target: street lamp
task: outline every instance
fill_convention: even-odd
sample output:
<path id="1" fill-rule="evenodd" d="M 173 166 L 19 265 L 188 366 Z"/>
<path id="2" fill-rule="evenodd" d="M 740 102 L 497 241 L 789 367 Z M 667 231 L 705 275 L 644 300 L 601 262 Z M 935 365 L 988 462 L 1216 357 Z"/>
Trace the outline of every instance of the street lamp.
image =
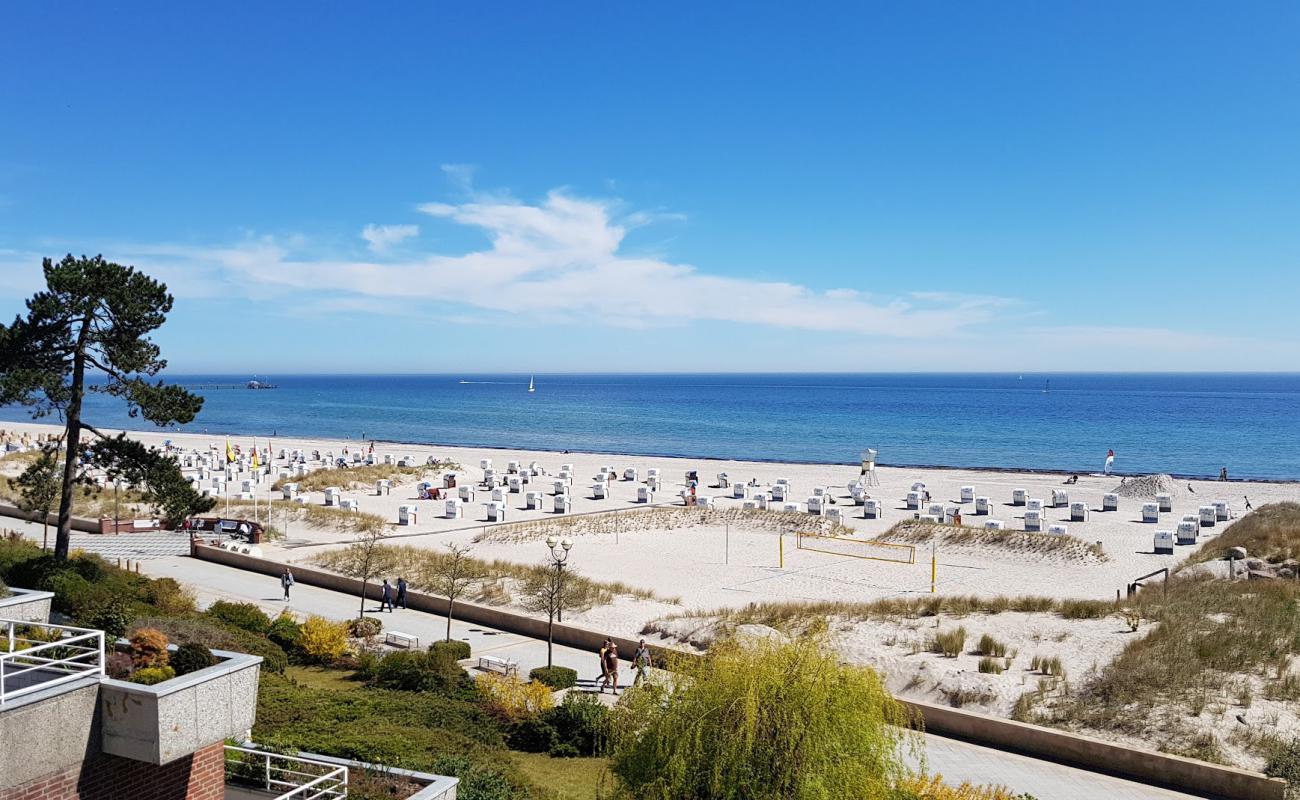
<path id="1" fill-rule="evenodd" d="M 552 560 L 557 572 L 556 620 L 562 622 L 562 600 L 563 570 L 573 544 L 573 540 L 567 537 L 561 539 L 553 535 L 546 538 L 546 543 L 550 551 Z"/>

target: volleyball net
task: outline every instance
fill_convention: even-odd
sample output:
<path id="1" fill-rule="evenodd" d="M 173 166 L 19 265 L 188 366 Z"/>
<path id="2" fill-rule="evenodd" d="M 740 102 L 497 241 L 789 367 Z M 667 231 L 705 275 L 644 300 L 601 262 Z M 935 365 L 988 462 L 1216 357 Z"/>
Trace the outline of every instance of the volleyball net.
<path id="1" fill-rule="evenodd" d="M 797 549 L 856 558 L 906 564 L 915 564 L 915 546 L 836 536 L 801 531 L 796 533 Z"/>

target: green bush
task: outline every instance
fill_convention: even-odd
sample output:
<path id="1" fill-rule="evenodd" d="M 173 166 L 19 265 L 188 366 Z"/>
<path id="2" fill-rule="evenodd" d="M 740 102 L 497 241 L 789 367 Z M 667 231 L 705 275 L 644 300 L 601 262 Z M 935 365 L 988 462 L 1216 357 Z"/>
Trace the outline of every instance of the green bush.
<path id="1" fill-rule="evenodd" d="M 459 778 L 461 782 L 457 789 L 458 800 L 511 800 L 515 795 L 506 777 L 497 769 L 473 763 L 463 757 L 443 757 L 435 761 L 433 771 L 437 774 L 450 775 Z"/>
<path id="2" fill-rule="evenodd" d="M 440 654 L 416 651 L 395 651 L 384 656 L 374 669 L 374 683 L 379 687 L 409 691 L 445 691 L 462 686 L 469 678 L 456 662 Z"/>
<path id="3" fill-rule="evenodd" d="M 159 667 L 146 667 L 135 670 L 130 677 L 130 682 L 145 685 L 153 685 L 170 679 L 176 677 L 176 671 L 170 666 L 161 666 Z"/>
<path id="4" fill-rule="evenodd" d="M 9 588 L 1 578 L 0 581 L 0 598 L 5 598 L 11 595 L 12 593 Z"/>
<path id="5" fill-rule="evenodd" d="M 283 612 L 272 621 L 267 632 L 267 638 L 280 647 L 290 656 L 294 656 L 300 649 L 301 637 L 301 627 L 292 616 Z"/>
<path id="6" fill-rule="evenodd" d="M 42 557 L 43 551 L 34 543 L 26 539 L 0 539 L 0 579 L 4 579 L 7 583 L 24 588 L 36 588 L 22 585 L 13 574 L 15 567 L 23 562 L 34 560 Z"/>
<path id="7" fill-rule="evenodd" d="M 989 634 L 982 634 L 975 651 L 981 655 L 996 657 L 1005 657 L 1007 648 L 1005 644 L 999 641 Z"/>
<path id="8" fill-rule="evenodd" d="M 590 693 L 571 691 L 566 694 L 561 704 L 543 713 L 543 718 L 556 732 L 557 742 L 573 747 L 576 755 L 590 756 L 604 754 L 609 740 L 611 712 L 600 700 Z"/>
<path id="9" fill-rule="evenodd" d="M 224 601 L 215 601 L 204 614 L 227 625 L 257 634 L 266 634 L 270 628 L 271 620 L 259 607 L 251 603 L 235 603 Z"/>
<path id="10" fill-rule="evenodd" d="M 144 627 L 153 627 L 165 633 L 171 642 L 178 644 L 195 642 L 216 650 L 226 650 L 261 656 L 264 660 L 262 666 L 264 672 L 282 673 L 288 664 L 287 654 L 277 645 L 268 639 L 237 628 L 226 627 L 209 619 L 197 618 L 160 617 L 138 618 L 131 626 L 132 630 Z"/>
<path id="11" fill-rule="evenodd" d="M 978 664 L 978 672 L 988 674 L 1001 674 L 1004 670 L 1004 659 L 986 656 L 981 658 Z"/>
<path id="12" fill-rule="evenodd" d="M 533 753 L 541 753 L 550 751 L 557 743 L 556 730 L 539 716 L 530 716 L 522 719 L 512 726 L 507 737 L 507 743 L 511 749 Z"/>
<path id="13" fill-rule="evenodd" d="M 1267 760 L 1264 770 L 1265 775 L 1285 780 L 1290 788 L 1300 788 L 1300 739 L 1292 739 L 1289 743 L 1274 747 Z"/>
<path id="14" fill-rule="evenodd" d="M 113 640 L 124 637 L 130 625 L 134 615 L 126 603 L 115 598 L 102 607 L 96 609 L 87 617 L 79 617 L 87 626 L 105 631 L 106 639 Z"/>
<path id="15" fill-rule="evenodd" d="M 471 648 L 468 642 L 456 640 L 439 640 L 432 643 L 429 647 L 429 652 L 435 654 L 443 654 L 451 660 L 456 661 L 470 658 L 471 654 Z"/>
<path id="16" fill-rule="evenodd" d="M 190 642 L 179 646 L 170 656 L 169 663 L 175 670 L 177 675 L 183 675 L 198 671 L 214 665 L 217 661 L 208 647 L 195 642 Z"/>
<path id="17" fill-rule="evenodd" d="M 348 631 L 350 637 L 357 638 L 370 638 L 379 635 L 383 629 L 383 624 L 381 620 L 375 617 L 364 616 L 350 620 L 348 624 Z"/>
<path id="18" fill-rule="evenodd" d="M 530 671 L 529 678 L 540 682 L 554 690 L 567 689 L 577 684 L 577 671 L 569 668 L 558 666 L 538 667 Z"/>
<path id="19" fill-rule="evenodd" d="M 553 758 L 573 758 L 582 755 L 574 746 L 566 742 L 560 742 L 550 749 L 548 754 Z"/>
<path id="20" fill-rule="evenodd" d="M 195 612 L 197 608 L 195 599 L 192 593 L 173 578 L 165 577 L 151 580 L 144 590 L 144 601 L 157 608 L 164 614 L 173 615 L 183 615 Z"/>
<path id="21" fill-rule="evenodd" d="M 953 659 L 962 653 L 967 635 L 964 627 L 959 627 L 955 629 L 935 634 L 931 650 Z"/>

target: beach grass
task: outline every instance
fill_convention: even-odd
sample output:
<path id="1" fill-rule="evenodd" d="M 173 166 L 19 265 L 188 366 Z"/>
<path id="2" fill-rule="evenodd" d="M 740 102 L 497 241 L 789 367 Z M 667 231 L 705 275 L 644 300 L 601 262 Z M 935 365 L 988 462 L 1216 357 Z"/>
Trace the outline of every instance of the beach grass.
<path id="1" fill-rule="evenodd" d="M 285 483 L 297 483 L 300 492 L 322 491 L 330 486 L 346 490 L 367 489 L 373 490 L 378 480 L 391 480 L 395 485 L 436 476 L 444 472 L 460 470 L 459 464 L 452 461 L 441 461 L 434 465 L 422 464 L 408 467 L 381 464 L 354 466 L 343 468 L 332 467 L 314 470 L 302 476 L 279 479 L 272 484 L 272 490 L 279 490 Z"/>
<path id="2" fill-rule="evenodd" d="M 942 547 L 962 547 L 1005 551 L 1013 553 L 1022 558 L 1037 556 L 1084 563 L 1100 563 L 1110 560 L 1099 543 L 1085 541 L 1069 535 L 1006 530 L 989 530 L 910 520 L 904 520 L 874 538 L 880 542 L 922 545 L 933 542 Z"/>
<path id="3" fill-rule="evenodd" d="M 497 526 L 475 537 L 476 542 L 518 543 L 541 540 L 549 536 L 572 536 L 608 534 L 638 531 L 664 531 L 700 527 L 720 527 L 731 524 L 738 532 L 792 533 L 800 531 L 839 536 L 854 536 L 856 531 L 823 518 L 800 513 L 732 508 L 724 509 L 676 506 L 643 508 L 617 512 L 561 516 Z"/>
<path id="4" fill-rule="evenodd" d="M 1300 559 L 1300 503 L 1282 502 L 1262 506 L 1234 522 L 1228 530 L 1213 540 L 1205 544 L 1191 560 L 1202 561 L 1225 557 L 1230 547 L 1243 547 L 1249 556 L 1275 563 L 1290 559 Z"/>

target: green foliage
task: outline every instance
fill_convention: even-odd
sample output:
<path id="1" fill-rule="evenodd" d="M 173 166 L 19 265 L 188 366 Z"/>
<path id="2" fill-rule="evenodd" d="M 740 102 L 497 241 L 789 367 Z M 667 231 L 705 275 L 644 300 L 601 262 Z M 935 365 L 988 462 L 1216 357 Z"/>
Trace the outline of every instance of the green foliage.
<path id="1" fill-rule="evenodd" d="M 955 658 L 963 652 L 967 633 L 963 626 L 958 628 L 940 632 L 935 634 L 931 648 L 933 652 L 940 653 L 946 657 Z"/>
<path id="2" fill-rule="evenodd" d="M 586 756 L 601 755 L 606 751 L 611 732 L 612 716 L 608 707 L 590 693 L 571 691 L 566 694 L 562 703 L 544 713 L 543 718 L 556 732 L 558 742 L 574 749 L 574 755 Z"/>
<path id="3" fill-rule="evenodd" d="M 168 639 L 165 634 L 154 628 L 139 628 L 133 632 L 130 638 L 130 649 L 133 662 L 137 668 L 143 668 L 163 666 L 169 663 Z"/>
<path id="4" fill-rule="evenodd" d="M 299 652 L 301 640 L 301 628 L 292 615 L 283 612 L 271 622 L 267 634 L 267 638 L 280 647 L 289 655 Z"/>
<path id="5" fill-rule="evenodd" d="M 58 501 L 61 490 L 62 481 L 61 468 L 57 460 L 58 450 L 53 448 L 46 448 L 41 450 L 39 455 L 13 482 L 19 493 L 19 507 L 33 516 L 31 518 L 44 524 Z"/>
<path id="6" fill-rule="evenodd" d="M 529 679 L 537 681 L 555 690 L 570 688 L 577 684 L 577 671 L 570 668 L 557 666 L 535 668 L 529 672 Z"/>
<path id="7" fill-rule="evenodd" d="M 978 672 L 988 674 L 1001 674 L 1004 670 L 1004 662 L 1002 658 L 997 658 L 985 656 L 980 659 L 978 663 Z"/>
<path id="8" fill-rule="evenodd" d="M 1099 619 L 1107 616 L 1115 611 L 1116 607 L 1114 601 L 1086 600 L 1063 600 L 1059 609 L 1061 616 L 1067 619 Z"/>
<path id="9" fill-rule="evenodd" d="M 550 751 L 557 744 L 557 738 L 555 729 L 539 716 L 529 716 L 520 720 L 513 725 L 508 733 L 507 742 L 510 748 L 524 752 L 541 753 Z"/>
<path id="10" fill-rule="evenodd" d="M 103 260 L 102 256 L 75 258 L 70 254 L 57 263 L 50 259 L 42 261 L 46 287 L 26 302 L 27 313 L 7 326 L 0 325 L 0 405 L 24 405 L 37 418 L 55 413 L 65 421 L 64 439 L 72 445 L 81 441 L 83 400 L 86 392 L 106 393 L 125 401 L 129 417 L 142 417 L 161 427 L 192 421 L 202 405 L 202 398 L 179 387 L 149 381 L 167 365 L 149 335 L 163 324 L 173 302 L 164 285 L 131 268 Z M 54 553 L 62 561 L 69 556 L 70 524 L 59 526 Z M 71 511 L 73 491 L 72 480 L 61 481 L 60 512 Z M 70 446 L 64 464 L 71 470 L 80 447 Z M 88 385 L 85 378 L 88 367 L 103 376 L 103 381 Z M 143 468 L 127 460 L 116 465 L 125 468 Z"/>
<path id="11" fill-rule="evenodd" d="M 43 551 L 34 543 L 22 538 L 9 539 L 0 537 L 0 577 L 10 584 L 24 588 L 37 588 L 33 586 L 23 586 L 14 575 L 15 567 L 23 562 L 39 559 L 43 555 Z"/>
<path id="12" fill-rule="evenodd" d="M 9 588 L 1 578 L 0 581 L 0 598 L 4 598 L 9 597 L 12 593 Z"/>
<path id="13" fill-rule="evenodd" d="M 219 600 L 213 603 L 207 610 L 205 614 L 221 623 L 256 634 L 266 634 L 271 626 L 271 619 L 255 604 L 243 602 L 231 602 Z"/>
<path id="14" fill-rule="evenodd" d="M 432 643 L 428 648 L 430 653 L 440 654 L 452 661 L 457 661 L 470 658 L 471 654 L 471 648 L 468 642 L 457 640 L 440 640 Z"/>
<path id="15" fill-rule="evenodd" d="M 753 798 L 757 800 L 799 800 L 838 797 L 872 800 L 888 798 L 904 772 L 900 751 L 905 735 L 906 714 L 871 669 L 842 664 L 820 637 L 792 640 L 719 641 L 706 659 L 676 663 L 679 677 L 671 691 L 650 684 L 628 690 L 615 714 L 612 770 L 630 794 L 639 798 Z"/>
<path id="16" fill-rule="evenodd" d="M 262 667 L 264 672 L 282 673 L 289 663 L 285 651 L 268 639 L 240 629 L 228 627 L 209 619 L 154 616 L 137 619 L 132 628 L 152 627 L 164 632 L 172 643 L 181 644 L 192 642 L 202 644 L 214 650 L 224 650 L 262 656 L 264 660 Z"/>
<path id="17" fill-rule="evenodd" d="M 179 646 L 170 656 L 169 663 L 179 676 L 198 671 L 214 665 L 216 660 L 209 648 L 199 643 L 191 642 Z"/>
<path id="18" fill-rule="evenodd" d="M 254 738 L 263 744 L 459 777 L 466 781 L 457 789 L 460 800 L 512 800 L 538 796 L 507 756 L 500 727 L 474 703 L 462 697 L 426 692 L 406 692 L 369 688 L 324 691 L 294 684 L 280 676 L 262 675 Z"/>
<path id="19" fill-rule="evenodd" d="M 1273 748 L 1268 757 L 1264 771 L 1265 775 L 1285 780 L 1292 789 L 1300 788 L 1300 739 L 1293 739 L 1288 743 L 1279 745 Z"/>
<path id="20" fill-rule="evenodd" d="M 129 678 L 130 682 L 145 685 L 153 685 L 176 677 L 176 671 L 170 666 L 156 666 L 152 667 L 145 667 L 136 669 Z"/>
<path id="21" fill-rule="evenodd" d="M 381 687 L 409 691 L 445 691 L 467 678 L 463 670 L 456 664 L 427 652 L 413 651 L 394 651 L 381 658 L 375 668 L 374 684 Z"/>
<path id="22" fill-rule="evenodd" d="M 976 648 L 976 652 L 982 655 L 1000 658 L 1005 657 L 1007 648 L 1005 644 L 999 641 L 989 634 L 983 634 L 980 639 Z"/>

